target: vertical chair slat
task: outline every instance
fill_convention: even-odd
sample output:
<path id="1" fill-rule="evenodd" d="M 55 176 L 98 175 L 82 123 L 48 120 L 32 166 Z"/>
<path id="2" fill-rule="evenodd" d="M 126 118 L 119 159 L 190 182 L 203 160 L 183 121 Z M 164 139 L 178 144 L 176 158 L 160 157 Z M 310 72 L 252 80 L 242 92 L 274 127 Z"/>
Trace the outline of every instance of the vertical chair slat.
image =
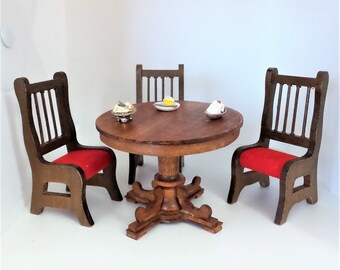
<path id="1" fill-rule="evenodd" d="M 288 85 L 286 100 L 285 113 L 284 117 L 283 132 L 286 133 L 287 122 L 289 111 L 290 93 L 291 95 L 291 85 Z"/>
<path id="2" fill-rule="evenodd" d="M 296 86 L 296 91 L 295 96 L 294 107 L 292 123 L 291 132 L 293 135 L 295 131 L 296 119 L 298 104 L 299 94 L 300 90 L 300 86 Z"/>
<path id="3" fill-rule="evenodd" d="M 150 77 L 147 77 L 147 102 L 150 102 Z"/>
<path id="4" fill-rule="evenodd" d="M 154 93 L 155 101 L 158 101 L 157 92 L 157 77 L 154 77 Z"/>
<path id="5" fill-rule="evenodd" d="M 162 78 L 162 101 L 164 99 L 165 95 L 165 87 L 164 82 L 165 78 L 163 76 Z"/>
<path id="6" fill-rule="evenodd" d="M 302 134 L 301 134 L 303 138 L 307 137 L 305 135 L 307 120 L 309 104 L 310 95 L 311 87 L 308 87 L 307 90 L 305 106 L 304 112 L 303 125 L 302 130 Z"/>
<path id="7" fill-rule="evenodd" d="M 279 90 L 279 94 L 277 104 L 276 116 L 275 125 L 275 129 L 273 130 L 278 131 L 279 120 L 280 116 L 281 104 L 282 94 L 283 84 L 280 84 Z"/>
<path id="8" fill-rule="evenodd" d="M 47 131 L 48 140 L 51 140 L 51 135 L 49 119 L 47 111 L 45 96 L 45 91 L 41 93 L 42 104 L 43 106 L 43 110 L 45 121 L 45 123 Z"/>
<path id="9" fill-rule="evenodd" d="M 53 126 L 55 134 L 55 137 L 58 137 L 58 133 L 56 121 L 54 110 L 53 102 L 51 94 L 52 89 L 48 91 L 48 95 L 50 106 L 51 114 Z"/>
<path id="10" fill-rule="evenodd" d="M 175 96 L 174 95 L 173 86 L 173 79 L 175 78 L 172 77 L 170 78 L 171 82 L 171 90 L 170 88 L 171 93 L 171 97 Z"/>
<path id="11" fill-rule="evenodd" d="M 35 106 L 36 110 L 36 114 L 38 122 L 39 131 L 40 137 L 40 142 L 41 144 L 45 142 L 42 126 L 40 111 L 39 105 L 38 102 L 37 93 L 35 93 L 33 94 L 34 98 Z"/>

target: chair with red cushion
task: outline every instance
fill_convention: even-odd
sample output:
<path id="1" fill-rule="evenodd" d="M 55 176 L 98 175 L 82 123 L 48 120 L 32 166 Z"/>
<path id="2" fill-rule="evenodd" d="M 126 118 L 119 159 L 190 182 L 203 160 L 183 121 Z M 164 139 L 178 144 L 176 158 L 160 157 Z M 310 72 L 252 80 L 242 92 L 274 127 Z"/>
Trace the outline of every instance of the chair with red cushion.
<path id="1" fill-rule="evenodd" d="M 20 107 L 25 145 L 31 167 L 33 184 L 32 185 L 31 213 L 40 214 L 45 207 L 63 208 L 76 212 L 81 225 L 92 226 L 94 223 L 88 208 L 85 194 L 87 184 L 106 188 L 112 200 L 121 201 L 122 197 L 116 181 L 116 158 L 114 152 L 106 147 L 98 147 L 84 146 L 78 143 L 74 124 L 70 112 L 68 96 L 68 83 L 66 74 L 58 71 L 51 80 L 30 84 L 27 78 L 19 78 L 15 80 L 14 85 L 16 94 Z M 67 153 L 51 162 L 46 159 L 46 154 L 65 146 Z M 66 192 L 53 192 L 48 189 L 49 183 L 61 183 L 66 185 Z"/>
<path id="2" fill-rule="evenodd" d="M 280 195 L 275 219 L 275 223 L 279 225 L 285 223 L 291 207 L 296 203 L 305 200 L 311 204 L 317 203 L 317 168 L 322 132 L 324 106 L 328 84 L 328 72 L 320 71 L 315 78 L 280 75 L 276 68 L 269 68 L 266 73 L 265 86 L 265 99 L 259 140 L 255 144 L 239 147 L 234 153 L 232 159 L 232 176 L 227 202 L 232 204 L 237 201 L 240 193 L 244 187 L 258 182 L 263 187 L 267 187 L 269 183 L 269 177 L 277 178 L 280 182 Z M 287 148 L 294 149 L 287 145 L 293 145 L 305 150 L 303 156 L 285 152 Z M 273 144 L 285 143 L 284 151 L 273 149 Z M 298 178 L 303 178 L 303 183 L 299 185 Z"/>

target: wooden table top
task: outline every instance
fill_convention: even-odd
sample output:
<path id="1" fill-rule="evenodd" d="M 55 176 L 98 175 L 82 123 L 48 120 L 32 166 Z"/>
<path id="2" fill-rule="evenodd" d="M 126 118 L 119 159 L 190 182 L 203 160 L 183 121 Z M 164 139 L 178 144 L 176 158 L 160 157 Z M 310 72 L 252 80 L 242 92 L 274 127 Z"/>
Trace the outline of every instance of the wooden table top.
<path id="1" fill-rule="evenodd" d="M 204 112 L 208 108 L 209 103 L 189 101 L 180 101 L 180 106 L 177 110 L 169 112 L 158 111 L 153 105 L 154 102 L 134 104 L 137 110 L 132 120 L 127 123 L 121 123 L 117 121 L 111 111 L 106 112 L 97 118 L 96 123 L 96 127 L 100 134 L 100 137 L 103 142 L 115 149 L 131 153 L 158 156 L 180 156 L 205 152 L 217 149 L 225 146 L 231 143 L 238 137 L 240 129 L 243 123 L 243 118 L 240 113 L 228 107 L 226 112 L 221 119 L 212 120 L 208 119 Z"/>

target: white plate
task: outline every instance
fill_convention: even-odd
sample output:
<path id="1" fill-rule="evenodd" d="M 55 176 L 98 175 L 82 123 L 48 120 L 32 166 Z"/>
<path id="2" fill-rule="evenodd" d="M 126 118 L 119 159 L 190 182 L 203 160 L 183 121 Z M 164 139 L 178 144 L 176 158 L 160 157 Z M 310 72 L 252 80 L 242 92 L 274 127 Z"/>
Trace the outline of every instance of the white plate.
<path id="1" fill-rule="evenodd" d="M 169 105 L 164 105 L 163 102 L 157 102 L 152 105 L 156 106 L 154 107 L 161 111 L 173 111 L 179 108 L 180 106 L 181 105 L 177 102 L 174 102 L 174 105 L 168 106 Z"/>

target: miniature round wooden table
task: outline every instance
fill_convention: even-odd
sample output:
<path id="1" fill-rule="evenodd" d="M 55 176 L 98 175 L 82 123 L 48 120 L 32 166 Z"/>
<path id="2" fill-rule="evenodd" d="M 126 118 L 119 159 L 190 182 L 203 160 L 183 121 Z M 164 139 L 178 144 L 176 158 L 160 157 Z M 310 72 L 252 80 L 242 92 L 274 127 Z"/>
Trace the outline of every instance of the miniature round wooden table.
<path id="1" fill-rule="evenodd" d="M 119 123 L 110 110 L 98 117 L 96 121 L 96 127 L 100 134 L 100 139 L 107 145 L 115 149 L 136 154 L 158 156 L 158 166 L 159 170 L 152 182 L 152 190 L 144 190 L 139 182 L 134 182 L 132 190 L 126 195 L 127 201 L 145 203 L 147 207 L 137 207 L 135 215 L 136 221 L 130 224 L 127 230 L 127 235 L 132 238 L 138 239 L 154 226 L 162 222 L 167 223 L 182 221 L 190 221 L 211 232 L 215 233 L 221 230 L 222 223 L 215 218 L 211 217 L 212 211 L 208 205 L 203 205 L 197 209 L 189 200 L 199 196 L 203 193 L 200 183 L 200 177 L 196 176 L 190 184 L 185 185 L 185 177 L 179 172 L 179 160 L 181 156 L 206 152 L 221 148 L 231 143 L 238 137 L 243 121 L 242 115 L 229 107 L 221 119 L 209 120 L 204 112 L 210 103 L 187 101 L 180 101 L 180 106 L 177 110 L 169 112 L 158 111 L 151 103 L 140 103 L 135 105 L 137 110 L 132 120 L 126 123 Z"/>

